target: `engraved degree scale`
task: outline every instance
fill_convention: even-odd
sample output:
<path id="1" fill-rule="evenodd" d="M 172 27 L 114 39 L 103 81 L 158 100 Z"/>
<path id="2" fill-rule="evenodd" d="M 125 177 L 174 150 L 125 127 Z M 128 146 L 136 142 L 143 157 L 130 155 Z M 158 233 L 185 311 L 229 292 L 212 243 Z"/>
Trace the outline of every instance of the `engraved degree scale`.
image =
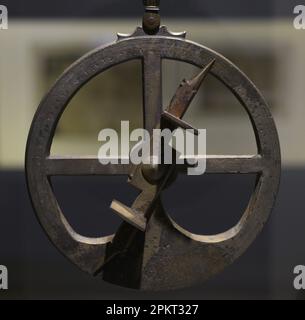
<path id="1" fill-rule="evenodd" d="M 29 135 L 26 154 L 26 171 L 28 187 L 34 209 L 43 228 L 55 246 L 80 269 L 92 275 L 99 275 L 106 281 L 125 287 L 149 290 L 162 290 L 186 287 L 201 283 L 233 262 L 249 247 L 263 227 L 273 208 L 279 185 L 281 166 L 279 141 L 275 125 L 266 103 L 259 91 L 247 77 L 234 65 L 221 55 L 203 46 L 185 39 L 186 33 L 170 33 L 165 26 L 160 27 L 159 0 L 146 0 L 142 27 L 138 27 L 132 35 L 119 34 L 116 42 L 92 51 L 72 65 L 60 78 L 42 101 L 36 113 Z M 244 174 L 257 174 L 256 184 L 247 208 L 237 225 L 224 233 L 211 236 L 197 235 L 186 231 L 168 216 L 162 206 L 161 194 L 163 189 L 174 183 L 176 174 L 185 174 L 186 165 L 154 166 L 141 165 L 135 166 L 122 164 L 116 165 L 101 165 L 97 158 L 85 157 L 81 158 L 65 156 L 59 158 L 50 156 L 50 148 L 59 119 L 72 97 L 91 79 L 110 68 L 133 59 L 141 59 L 143 67 L 143 96 L 144 126 L 150 133 L 157 126 L 164 128 L 192 128 L 182 118 L 199 88 L 208 74 L 214 76 L 236 96 L 249 115 L 255 134 L 258 151 L 256 155 L 235 156 L 231 155 L 215 156 L 207 156 L 207 174 L 225 173 Z M 129 183 L 141 192 L 130 208 L 116 200 L 112 201 L 111 208 L 124 220 L 115 234 L 100 238 L 86 238 L 76 233 L 69 224 L 59 206 L 53 192 L 50 177 L 63 176 L 84 175 L 125 175 L 129 177 Z M 166 111 L 162 111 L 162 58 L 186 62 L 202 69 L 200 73 L 190 80 L 182 82 Z M 188 210 L 192 210 L 191 202 Z"/>

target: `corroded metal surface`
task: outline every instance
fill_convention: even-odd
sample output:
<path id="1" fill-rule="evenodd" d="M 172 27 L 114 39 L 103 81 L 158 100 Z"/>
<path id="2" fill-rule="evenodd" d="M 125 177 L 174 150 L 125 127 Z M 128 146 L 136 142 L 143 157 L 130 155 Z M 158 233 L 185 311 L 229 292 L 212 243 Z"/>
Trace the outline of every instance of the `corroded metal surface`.
<path id="1" fill-rule="evenodd" d="M 100 275 L 107 281 L 126 287 L 150 290 L 172 289 L 190 286 L 201 283 L 213 275 L 221 271 L 239 257 L 254 240 L 263 227 L 273 207 L 277 193 L 280 177 L 280 147 L 274 122 L 265 101 L 257 89 L 239 69 L 219 54 L 205 47 L 184 39 L 184 34 L 171 34 L 162 26 L 156 35 L 148 35 L 139 27 L 133 35 L 127 36 L 120 35 L 116 43 L 96 49 L 72 65 L 57 82 L 44 99 L 37 110 L 29 135 L 26 154 L 26 171 L 28 187 L 34 208 L 42 226 L 56 247 L 68 258 L 82 270 L 93 275 Z M 146 178 L 144 191 L 148 190 L 154 194 L 154 205 L 147 219 L 133 220 L 133 212 L 126 207 L 125 219 L 115 235 L 94 239 L 84 237 L 76 233 L 68 223 L 55 198 L 49 177 L 58 175 L 130 175 L 134 168 L 125 164 L 103 166 L 94 158 L 73 158 L 66 156 L 57 159 L 50 156 L 50 148 L 59 119 L 72 97 L 89 81 L 95 76 L 114 66 L 134 59 L 141 59 L 143 63 L 143 91 L 144 125 L 150 132 L 160 121 L 162 113 L 162 58 L 183 61 L 202 68 L 213 62 L 209 71 L 213 75 L 233 92 L 247 112 L 252 123 L 256 138 L 258 151 L 256 155 L 235 156 L 229 155 L 207 157 L 207 174 L 218 173 L 257 174 L 257 182 L 248 207 L 237 225 L 226 232 L 213 236 L 195 235 L 183 229 L 165 213 L 158 192 L 159 184 L 150 184 Z M 134 204 L 133 210 L 143 212 L 151 206 L 152 199 L 142 194 L 141 202 Z M 176 108 L 178 119 L 184 113 Z M 137 177 L 143 177 L 139 167 Z M 126 218 L 131 213 L 130 219 Z"/>

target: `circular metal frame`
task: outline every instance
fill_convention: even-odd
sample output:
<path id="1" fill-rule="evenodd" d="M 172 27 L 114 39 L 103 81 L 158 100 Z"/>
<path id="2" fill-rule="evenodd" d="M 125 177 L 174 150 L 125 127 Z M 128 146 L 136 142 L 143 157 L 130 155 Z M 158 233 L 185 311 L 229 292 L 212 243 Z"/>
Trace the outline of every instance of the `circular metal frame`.
<path id="1" fill-rule="evenodd" d="M 192 234 L 180 227 L 165 214 L 161 218 L 156 215 L 152 217 L 145 235 L 145 242 L 152 246 L 143 253 L 140 279 L 135 287 L 146 289 L 166 289 L 184 287 L 200 283 L 221 270 L 240 256 L 254 240 L 264 225 L 273 207 L 278 190 L 281 169 L 279 140 L 274 122 L 265 101 L 255 86 L 241 71 L 224 57 L 205 47 L 175 36 L 158 34 L 157 36 L 135 35 L 125 38 L 121 38 L 116 43 L 99 48 L 88 54 L 71 66 L 56 83 L 40 104 L 33 121 L 28 140 L 26 155 L 26 173 L 29 192 L 39 221 L 53 243 L 60 251 L 82 270 L 94 275 L 106 258 L 108 245 L 113 241 L 115 235 L 94 239 L 82 237 L 73 230 L 62 213 L 53 192 L 49 177 L 56 175 L 94 175 L 129 174 L 129 165 L 102 166 L 97 159 L 81 158 L 51 158 L 50 151 L 53 138 L 59 120 L 70 100 L 93 77 L 116 65 L 134 59 L 141 59 L 143 63 L 144 112 L 145 128 L 151 130 L 160 117 L 159 105 L 161 100 L 161 79 L 162 59 L 169 59 L 183 61 L 201 68 L 214 59 L 216 60 L 211 73 L 233 92 L 247 112 L 251 120 L 257 141 L 258 154 L 253 156 L 229 156 L 207 157 L 207 173 L 256 173 L 258 178 L 256 185 L 247 209 L 238 224 L 227 232 L 213 236 L 204 236 Z"/>

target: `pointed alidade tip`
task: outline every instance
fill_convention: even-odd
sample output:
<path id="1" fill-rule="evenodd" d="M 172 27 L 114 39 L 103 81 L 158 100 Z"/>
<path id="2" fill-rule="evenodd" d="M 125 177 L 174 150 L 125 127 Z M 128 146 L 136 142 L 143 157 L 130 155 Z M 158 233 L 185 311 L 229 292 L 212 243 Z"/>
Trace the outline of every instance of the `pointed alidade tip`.
<path id="1" fill-rule="evenodd" d="M 213 59 L 197 76 L 190 81 L 189 80 L 189 84 L 194 90 L 198 90 L 200 87 L 202 83 L 212 68 L 214 64 L 216 61 L 216 59 Z"/>

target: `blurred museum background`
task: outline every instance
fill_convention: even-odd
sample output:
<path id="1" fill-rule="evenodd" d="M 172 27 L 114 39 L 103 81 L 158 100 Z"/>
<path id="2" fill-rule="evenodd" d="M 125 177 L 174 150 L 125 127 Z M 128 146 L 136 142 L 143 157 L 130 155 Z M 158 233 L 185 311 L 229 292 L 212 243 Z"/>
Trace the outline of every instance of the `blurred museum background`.
<path id="1" fill-rule="evenodd" d="M 11 297 L 97 297 L 105 298 L 126 297 L 137 294 L 115 288 L 85 276 L 64 260 L 50 244 L 37 224 L 27 196 L 23 173 L 25 146 L 30 125 L 39 102 L 66 67 L 90 50 L 116 40 L 116 32 L 132 33 L 136 26 L 141 24 L 142 1 L 97 0 L 91 1 L 25 1 L 0 1 L 9 8 L 9 29 L 0 33 L 0 207 L 3 220 L 0 232 L 0 264 L 7 264 L 12 270 Z M 293 9 L 298 1 L 276 0 L 244 1 L 240 0 L 192 1 L 162 0 L 161 5 L 162 22 L 173 31 L 187 31 L 187 39 L 198 42 L 223 54 L 243 70 L 264 94 L 273 114 L 279 132 L 283 161 L 283 178 L 278 203 L 271 221 L 259 239 L 244 257 L 221 276 L 202 287 L 175 293 L 179 298 L 240 297 L 301 297 L 292 287 L 294 265 L 305 264 L 304 234 L 305 218 L 304 192 L 305 188 L 305 30 L 295 30 L 293 26 Z M 104 128 L 119 128 L 120 120 L 130 120 L 133 127 L 142 127 L 141 61 L 132 61 L 109 70 L 86 85 L 70 103 L 59 124 L 52 150 L 55 155 L 96 155 L 100 144 L 97 139 L 99 131 Z M 256 154 L 256 149 L 254 136 L 248 116 L 235 98 L 216 80 L 210 76 L 201 89 L 185 119 L 197 127 L 207 129 L 207 150 L 209 154 Z M 100 201 L 105 202 L 102 206 L 106 211 L 113 196 L 109 189 L 124 194 L 130 192 L 123 177 L 119 182 L 82 180 L 58 181 L 58 198 L 71 203 L 62 205 L 70 212 L 71 224 L 80 229 L 87 223 L 86 233 L 98 233 L 105 220 L 111 221 L 109 228 L 113 231 L 119 223 L 109 212 L 103 216 Z M 223 223 L 225 227 L 239 218 L 251 194 L 252 180 L 222 177 L 205 181 L 205 199 L 198 199 L 201 184 L 197 182 L 193 197 L 186 190 L 192 191 L 193 185 L 182 184 L 172 195 L 181 194 L 183 199 L 168 206 L 189 209 L 190 202 L 199 208 L 204 205 L 212 225 Z M 180 81 L 197 73 L 195 68 L 180 62 L 163 61 L 163 103 L 166 107 Z M 86 213 L 89 204 L 92 208 L 92 217 Z M 239 212 L 228 218 L 237 208 Z M 200 221 L 194 216 L 194 225 Z"/>

